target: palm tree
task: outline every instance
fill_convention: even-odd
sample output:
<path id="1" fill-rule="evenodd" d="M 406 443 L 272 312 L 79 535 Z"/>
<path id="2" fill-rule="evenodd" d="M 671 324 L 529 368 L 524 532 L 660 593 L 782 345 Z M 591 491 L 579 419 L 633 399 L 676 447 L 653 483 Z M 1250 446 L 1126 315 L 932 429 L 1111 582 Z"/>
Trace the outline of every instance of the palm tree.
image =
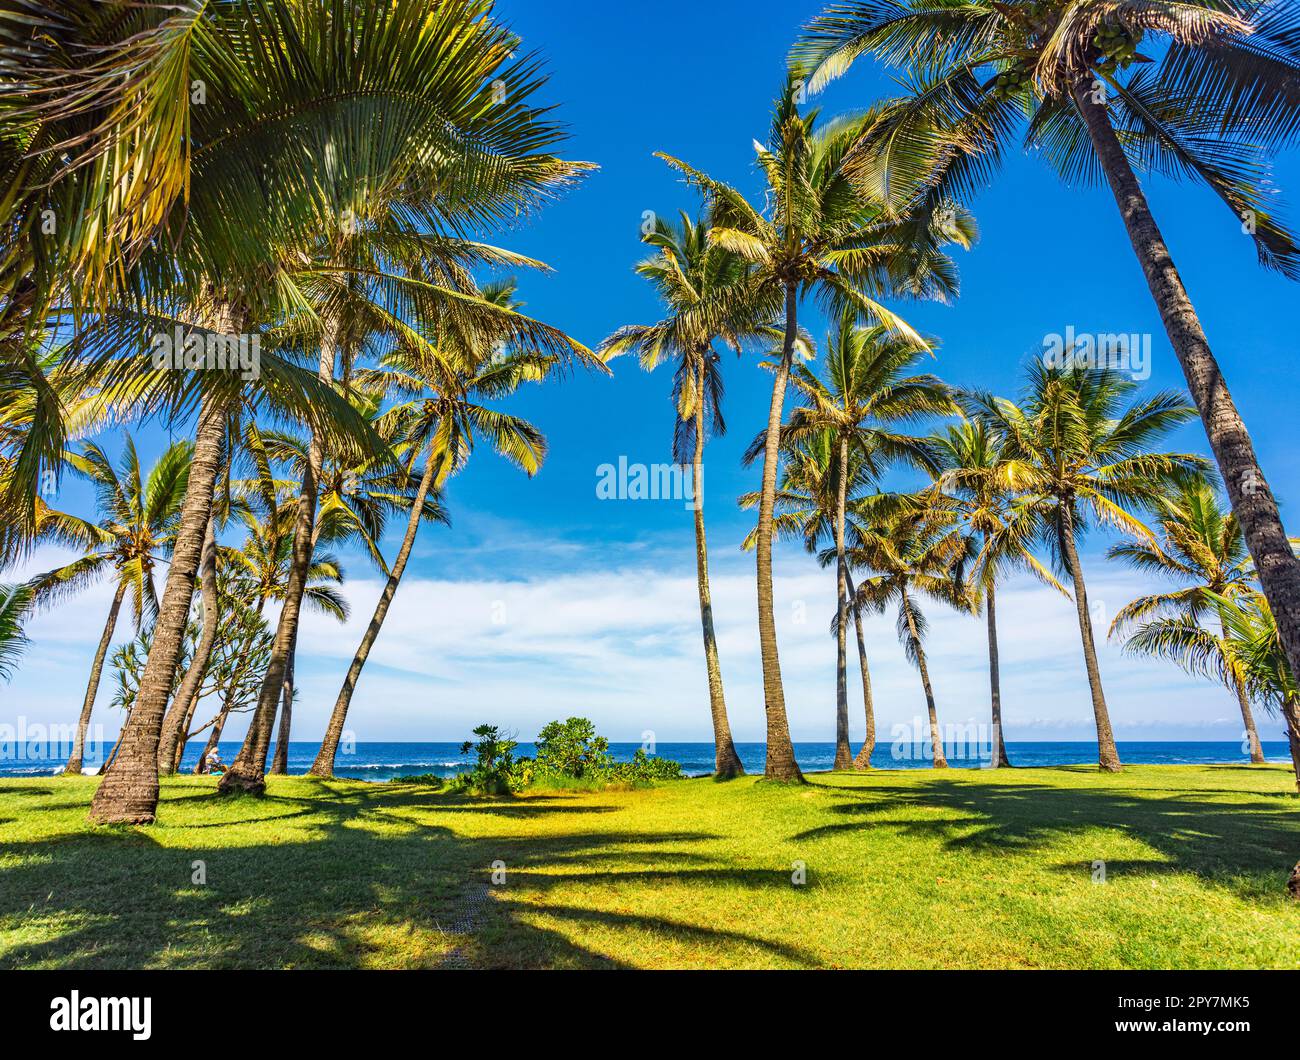
<path id="1" fill-rule="evenodd" d="M 1138 385 L 1114 369 L 1086 367 L 1076 362 L 1053 366 L 1031 361 L 1021 404 L 975 392 L 962 399 L 969 413 L 985 422 L 1007 459 L 1006 483 L 1020 495 L 1019 503 L 1037 515 L 1058 563 L 1071 577 L 1099 744 L 1099 768 L 1113 773 L 1121 768 L 1102 685 L 1084 577 L 1076 544 L 1090 520 L 1150 540 L 1152 534 L 1131 510 L 1154 505 L 1180 476 L 1208 472 L 1208 462 L 1196 455 L 1150 451 L 1153 444 L 1196 414 L 1183 395 L 1169 390 L 1135 401 L 1128 400 Z"/>
<path id="2" fill-rule="evenodd" d="M 79 775 L 82 771 L 85 740 L 108 652 L 126 595 L 130 592 L 133 622 L 137 631 L 156 616 L 158 604 L 153 570 L 168 554 L 188 476 L 192 445 L 186 441 L 170 444 L 145 478 L 142 474 L 134 439 L 126 432 L 120 464 L 117 468 L 99 446 L 86 442 L 81 452 L 66 455 L 67 465 L 93 485 L 102 519 L 96 526 L 61 515 L 57 521 L 59 536 L 91 542 L 91 548 L 81 557 L 32 580 L 38 605 L 65 598 L 110 573 L 116 584 L 105 625 L 95 653 L 72 748 L 64 773 Z M 44 533 L 56 533 L 53 526 Z"/>
<path id="3" fill-rule="evenodd" d="M 794 51 L 795 64 L 814 92 L 864 55 L 919 68 L 910 94 L 885 106 L 886 115 L 855 153 L 876 172 L 884 160 L 908 173 L 928 172 L 928 197 L 960 196 L 986 185 L 1022 126 L 1025 141 L 1071 184 L 1105 176 L 1195 403 L 1293 668 L 1300 667 L 1300 571 L 1250 438 L 1136 173 L 1150 171 L 1204 182 L 1224 203 L 1254 242 L 1261 264 L 1294 279 L 1300 272 L 1300 254 L 1291 235 L 1269 213 L 1264 151 L 1295 141 L 1300 132 L 1300 97 L 1295 88 L 1300 52 L 1294 5 L 1287 0 L 1181 0 L 1176 4 L 1135 0 L 1047 0 L 1010 4 L 986 0 L 938 4 L 923 0 L 874 0 L 833 7 L 809 26 Z M 1161 56 L 1157 63 L 1137 50 L 1147 41 Z"/>
<path id="4" fill-rule="evenodd" d="M 715 775 L 725 780 L 744 773 L 743 767 L 734 746 L 728 719 L 713 617 L 704 516 L 703 461 L 707 431 L 720 435 L 726 430 L 721 408 L 723 382 L 714 343 L 720 341 L 740 353 L 744 340 L 761 329 L 742 316 L 747 307 L 738 295 L 748 272 L 743 260 L 708 239 L 708 223 L 695 221 L 683 211 L 679 227 L 659 217 L 644 241 L 659 251 L 637 265 L 636 272 L 651 283 L 671 315 L 655 324 L 624 326 L 602 344 L 599 351 L 608 358 L 626 352 L 638 352 L 643 369 L 652 370 L 668 357 L 677 362 L 672 386 L 675 410 L 674 457 L 679 464 L 692 463 L 697 580 L 708 688 L 715 746 Z M 708 319 L 709 309 L 715 306 L 730 310 L 734 318 Z"/>
<path id="5" fill-rule="evenodd" d="M 882 612 L 897 603 L 897 633 L 909 660 L 920 672 L 928 713 L 934 768 L 948 768 L 924 647 L 928 623 L 917 602 L 918 593 L 968 613 L 976 607 L 961 578 L 961 566 L 969 553 L 970 540 L 954 529 L 950 518 L 938 518 L 927 512 L 908 512 L 905 504 L 892 517 L 882 519 L 849 555 L 850 564 L 875 572 L 858 583 L 858 604 Z"/>
<path id="6" fill-rule="evenodd" d="M 351 211 L 369 217 L 373 203 L 401 197 L 412 224 L 500 222 L 577 173 L 545 152 L 560 130 L 527 100 L 541 83 L 534 58 L 511 59 L 518 42 L 479 0 L 456 0 L 431 13 L 426 0 L 351 0 L 328 6 L 266 0 L 251 19 L 242 5 L 187 5 L 174 21 L 160 8 L 141 14 L 131 4 L 87 5 L 84 19 L 61 13 L 34 19 L 15 35 L 18 47 L 42 60 L 15 117 L 27 127 L 42 164 L 8 171 L 18 214 L 5 232 L 30 230 L 51 195 L 67 210 L 57 246 L 28 241 L 49 251 L 41 277 L 66 273 L 79 281 L 68 300 L 100 309 L 116 295 L 146 286 L 154 296 L 125 341 L 77 354 L 83 387 L 97 390 L 122 413 L 168 410 L 177 418 L 198 406 L 194 459 L 153 646 L 117 758 L 96 793 L 91 814 L 96 821 L 151 822 L 157 803 L 156 749 L 207 529 L 228 410 L 250 394 L 269 404 L 293 402 L 314 432 L 335 435 L 364 431 L 331 387 L 263 351 L 260 380 L 212 379 L 213 373 L 143 372 L 119 352 L 148 348 L 148 337 L 177 323 L 219 336 L 242 335 L 299 308 L 287 279 L 315 243 Z M 286 623 L 260 702 L 279 692 L 291 623 Z M 202 312 L 177 321 L 157 311 L 180 282 L 186 302 Z M 17 287 L 32 271 L 30 251 L 6 262 Z M 177 82 L 178 76 L 206 87 L 201 106 Z M 75 65 L 88 53 L 101 56 L 91 72 Z M 102 291 L 94 280 L 106 273 L 118 281 Z"/>
<path id="7" fill-rule="evenodd" d="M 18 660 L 29 642 L 22 624 L 30 612 L 34 593 L 29 585 L 0 585 L 0 680 L 7 681 L 11 679 Z"/>
<path id="8" fill-rule="evenodd" d="M 932 215 L 899 217 L 880 198 L 863 193 L 851 180 L 844 164 L 852 147 L 876 118 L 874 114 L 820 124 L 817 112 L 799 113 L 800 85 L 791 77 L 775 105 L 768 145 L 756 144 L 757 160 L 765 178 L 767 210 L 756 209 L 735 189 L 676 159 L 660 155 L 705 194 L 710 210 L 710 240 L 752 265 L 744 292 L 747 305 L 757 318 L 784 319 L 784 340 L 776 368 L 768 416 L 756 544 L 758 615 L 767 726 L 766 777 L 784 781 L 802 780 L 791 745 L 778 652 L 773 604 L 771 544 L 784 399 L 799 336 L 798 315 L 801 298 L 809 294 L 850 307 L 862 321 L 873 323 L 922 344 L 914 330 L 880 302 L 882 298 L 902 294 L 946 299 L 956 291 L 955 268 L 939 248 L 942 242 L 970 243 L 969 219 L 953 209 L 958 222 L 940 226 Z M 716 313 L 720 307 L 705 307 L 700 316 Z"/>
<path id="9" fill-rule="evenodd" d="M 793 412 L 782 436 L 794 442 L 806 432 L 832 432 L 837 473 L 834 496 L 833 521 L 838 590 L 837 639 L 837 737 L 834 769 L 850 769 L 855 763 L 849 746 L 846 642 L 850 593 L 845 531 L 849 499 L 850 470 L 854 459 L 868 466 L 874 479 L 888 463 L 901 461 L 923 469 L 931 465 L 924 446 L 915 438 L 893 432 L 890 427 L 957 411 L 946 385 L 932 374 L 912 374 L 928 350 L 879 326 L 856 327 L 853 313 L 846 311 L 827 340 L 825 382 L 803 365 L 793 367 L 790 378 L 806 403 Z"/>
<path id="10" fill-rule="evenodd" d="M 1137 570 L 1190 584 L 1172 591 L 1138 597 L 1119 611 L 1111 625 L 1110 636 L 1117 636 L 1133 625 L 1161 618 L 1199 626 L 1207 615 L 1217 615 L 1220 636 L 1227 651 L 1228 639 L 1226 616 L 1213 606 L 1213 597 L 1236 597 L 1251 591 L 1255 574 L 1238 521 L 1230 511 L 1225 511 L 1215 488 L 1208 482 L 1194 480 L 1183 485 L 1179 496 L 1158 501 L 1160 540 L 1141 539 L 1117 544 L 1110 549 L 1111 558 L 1121 559 Z M 1255 723 L 1244 676 L 1233 670 L 1228 688 L 1236 694 L 1253 763 L 1265 762 Z"/>
<path id="11" fill-rule="evenodd" d="M 805 550 L 816 555 L 822 566 L 837 564 L 836 532 L 839 503 L 839 445 L 834 431 L 827 429 L 815 432 L 802 431 L 797 440 L 786 439 L 782 445 L 782 478 L 775 500 L 773 527 L 775 537 L 802 540 Z M 851 574 L 846 567 L 843 573 L 849 608 L 853 614 L 863 693 L 866 726 L 863 744 L 852 762 L 855 769 L 867 769 L 876 743 L 874 703 L 861 614 Z M 880 468 L 851 450 L 847 474 L 846 539 L 856 546 L 869 532 L 864 510 L 870 500 L 862 495 L 875 485 Z M 744 454 L 747 464 L 763 450 L 764 439 L 761 434 Z M 747 509 L 758 506 L 759 493 L 741 495 L 739 505 Z M 839 637 L 843 596 L 831 625 L 832 634 Z M 748 551 L 756 545 L 757 527 L 748 534 L 741 546 Z M 841 653 L 839 673 L 844 675 L 844 661 Z M 837 714 L 837 733 L 841 730 Z"/>
<path id="12" fill-rule="evenodd" d="M 408 398 L 384 414 L 382 431 L 404 455 L 407 473 L 413 476 L 421 458 L 424 466 L 410 506 L 406 530 L 378 602 L 337 697 L 321 747 L 310 773 L 319 776 L 332 776 L 337 750 L 356 685 L 400 584 L 421 523 L 429 518 L 426 506 L 430 497 L 440 497 L 450 476 L 464 467 L 478 440 L 486 440 L 496 452 L 531 476 L 539 470 L 546 454 L 546 441 L 534 424 L 479 402 L 508 396 L 524 383 L 544 380 L 564 364 L 561 355 L 485 347 L 439 331 L 437 319 L 412 323 L 403 333 L 399 344 L 382 359 L 379 368 L 358 371 L 355 382 L 360 391 L 399 395 Z M 509 308 L 516 305 L 512 280 L 485 289 L 482 296 Z"/>
<path id="13" fill-rule="evenodd" d="M 1153 619 L 1139 627 L 1128 640 L 1126 649 L 1136 654 L 1165 656 L 1192 673 L 1215 677 L 1229 687 L 1245 685 L 1249 697 L 1264 704 L 1268 712 L 1281 712 L 1286 723 L 1297 788 L 1300 792 L 1300 690 L 1281 644 L 1280 633 L 1266 599 L 1258 590 L 1237 588 L 1230 596 L 1205 592 L 1205 605 L 1215 611 L 1222 624 L 1222 636 L 1214 633 L 1186 615 Z"/>
<path id="14" fill-rule="evenodd" d="M 996 611 L 996 586 L 999 578 L 1010 569 L 1025 569 L 1068 598 L 1069 594 L 1033 554 L 1032 547 L 1041 530 L 1033 505 L 1023 504 L 1009 485 L 1010 465 L 1002 448 L 983 421 L 964 418 L 930 438 L 930 447 L 938 472 L 934 486 L 924 494 L 924 504 L 932 510 L 955 515 L 978 548 L 969 576 L 968 591 L 984 605 L 987 629 L 990 679 L 992 743 L 989 763 L 994 768 L 1011 766 L 1003 736 L 1000 664 Z"/>

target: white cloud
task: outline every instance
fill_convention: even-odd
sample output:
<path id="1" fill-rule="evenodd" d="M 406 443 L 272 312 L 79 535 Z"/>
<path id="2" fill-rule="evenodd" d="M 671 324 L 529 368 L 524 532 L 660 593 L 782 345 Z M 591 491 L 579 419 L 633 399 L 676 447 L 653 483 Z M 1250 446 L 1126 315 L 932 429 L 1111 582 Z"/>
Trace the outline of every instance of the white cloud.
<path id="1" fill-rule="evenodd" d="M 710 734 L 693 561 L 690 551 L 590 549 L 572 555 L 570 572 L 520 577 L 430 577 L 427 562 L 404 580 L 357 690 L 349 723 L 360 741 L 462 739 L 475 724 L 491 720 L 530 737 L 545 720 L 570 714 L 588 715 L 613 739 L 638 739 L 650 729 L 663 741 L 708 739 Z M 1088 739 L 1092 716 L 1073 605 L 1028 580 L 1013 580 L 999 594 L 1004 709 L 1008 739 Z M 830 740 L 834 714 L 833 576 L 792 550 L 777 560 L 776 605 L 787 706 L 795 739 Z M 1112 643 L 1098 645 L 1107 697 L 1118 738 L 1237 738 L 1241 727 L 1234 701 L 1220 687 L 1184 676 L 1167 662 L 1126 658 Z M 63 722 L 76 715 L 90 659 L 108 607 L 110 589 L 106 583 L 30 623 L 33 645 L 16 679 L 4 692 L 0 720 Z M 712 593 L 729 713 L 738 740 L 762 740 L 764 731 L 752 557 L 725 555 L 715 562 Z M 307 617 L 301 638 L 296 737 L 317 739 L 380 590 L 380 581 L 354 562 L 355 578 L 344 587 L 354 612 L 346 626 L 321 616 Z M 927 648 L 941 721 L 957 723 L 988 719 L 987 646 L 984 621 L 927 604 L 931 627 Z M 868 620 L 867 638 L 880 734 L 925 712 L 919 679 L 898 646 L 891 614 Z M 1142 589 L 1140 578 L 1096 561 L 1089 583 L 1092 604 L 1108 616 Z M 855 741 L 863 728 L 855 645 L 850 637 L 851 724 Z M 502 571 L 526 569 L 527 550 L 502 553 Z M 43 552 L 16 576 L 50 566 L 57 557 Z M 100 717 L 110 731 L 117 726 L 101 692 Z M 131 635 L 125 620 L 118 639 Z"/>

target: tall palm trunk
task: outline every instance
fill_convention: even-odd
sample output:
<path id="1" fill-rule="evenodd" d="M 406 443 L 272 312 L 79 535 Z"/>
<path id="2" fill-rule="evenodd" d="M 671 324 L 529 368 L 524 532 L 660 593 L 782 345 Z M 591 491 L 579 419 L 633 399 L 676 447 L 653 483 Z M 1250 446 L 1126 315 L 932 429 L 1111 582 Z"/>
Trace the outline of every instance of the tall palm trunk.
<path id="1" fill-rule="evenodd" d="M 860 608 L 854 603 L 852 607 L 863 690 L 866 727 L 864 741 L 853 762 L 854 768 L 858 770 L 865 770 L 871 768 L 871 758 L 874 752 L 876 741 L 876 731 L 872 687 L 865 644 Z M 855 588 L 846 563 L 845 574 L 847 594 L 850 601 L 855 601 Z"/>
<path id="2" fill-rule="evenodd" d="M 1121 764 L 1113 734 L 1101 681 L 1095 646 L 1095 642 L 1083 573 L 1075 542 L 1072 500 L 1066 498 L 1059 503 L 1060 519 L 1060 546 L 1071 575 L 1085 663 L 1089 684 L 1099 747 L 1099 767 L 1102 771 L 1120 772 Z"/>
<path id="3" fill-rule="evenodd" d="M 913 644 L 927 704 L 933 756 L 933 767 L 937 769 L 948 767 L 943 748 L 943 743 L 937 716 L 937 711 L 923 646 L 914 618 L 906 588 L 902 589 L 902 604 L 910 637 Z"/>
<path id="4" fill-rule="evenodd" d="M 1293 702 L 1284 705 L 1282 709 L 1287 723 L 1287 731 L 1293 766 L 1293 771 L 1297 792 L 1300 792 L 1300 705 Z"/>
<path id="5" fill-rule="evenodd" d="M 64 770 L 68 774 L 80 775 L 82 771 L 86 736 L 103 671 L 104 662 L 111 643 L 127 586 L 125 579 L 119 579 L 115 593 L 94 659 L 71 753 Z"/>
<path id="6" fill-rule="evenodd" d="M 745 772 L 734 746 L 727 713 L 712 610 L 706 535 L 703 508 L 703 463 L 705 420 L 704 399 L 706 358 L 709 354 L 707 347 L 701 354 L 697 377 L 697 396 L 695 416 L 695 440 L 693 458 L 693 497 L 697 579 L 711 715 L 715 740 L 715 777 L 728 780 Z"/>
<path id="7" fill-rule="evenodd" d="M 219 616 L 216 582 L 216 537 L 215 516 L 210 515 L 201 559 L 199 580 L 202 603 L 202 631 L 188 670 L 164 719 L 157 757 L 159 774 L 170 774 L 176 771 L 178 745 L 183 748 L 185 734 L 196 707 L 201 686 L 216 639 Z"/>
<path id="8" fill-rule="evenodd" d="M 323 439 L 319 431 L 313 430 L 302 481 L 293 537 L 290 568 L 282 607 L 268 664 L 252 719 L 241 749 L 218 785 L 219 792 L 243 792 L 261 795 L 264 791 L 267 754 L 291 652 L 296 641 L 303 596 L 306 588 L 313 550 L 318 488 L 323 461 Z M 337 348 L 337 330 L 327 322 L 323 329 L 318 375 L 322 382 L 332 382 Z"/>
<path id="9" fill-rule="evenodd" d="M 291 730 L 292 709 L 294 693 L 294 675 L 296 659 L 296 643 L 288 660 L 284 682 L 279 724 L 276 740 L 276 748 L 270 771 L 272 775 L 287 775 L 287 759 Z"/>
<path id="10" fill-rule="evenodd" d="M 838 608 L 837 620 L 836 719 L 836 748 L 833 769 L 846 770 L 853 768 L 853 757 L 849 742 L 847 676 L 848 581 L 845 548 L 845 526 L 847 495 L 848 440 L 841 437 L 839 448 L 839 462 L 835 522 L 835 538 L 837 565 L 837 586 Z"/>
<path id="11" fill-rule="evenodd" d="M 1000 687 L 1000 669 L 996 619 L 995 594 L 995 584 L 990 580 L 986 593 L 986 610 L 990 679 L 992 739 L 990 766 L 994 768 L 1011 766 L 1005 747 L 1003 732 Z"/>
<path id="12" fill-rule="evenodd" d="M 314 776 L 333 777 L 334 764 L 352 696 L 371 649 L 381 629 L 405 569 L 421 523 L 425 502 L 434 481 L 436 469 L 443 464 L 450 470 L 450 456 L 437 457 L 431 450 L 411 510 L 404 538 L 372 617 L 355 654 L 335 703 L 320 750 L 309 772 Z"/>
<path id="13" fill-rule="evenodd" d="M 1104 107 L 1092 100 L 1088 84 L 1075 85 L 1075 99 L 1085 119 L 1095 151 L 1110 184 L 1131 241 L 1200 415 L 1237 519 L 1241 525 L 1293 673 L 1300 673 L 1300 561 L 1292 551 L 1273 495 L 1264 478 L 1248 432 L 1234 402 L 1141 187 L 1121 147 Z"/>
<path id="14" fill-rule="evenodd" d="M 225 404 L 209 391 L 201 401 L 190 471 L 164 593 L 155 625 L 152 647 L 142 673 L 135 706 L 124 725 L 115 756 L 93 798 L 89 817 L 97 823 L 151 823 L 155 818 L 159 788 L 157 752 L 162 722 L 175 678 L 213 500 L 216 481 L 221 462 L 226 416 Z M 216 315 L 216 331 L 229 335 L 243 331 L 246 315 L 232 303 L 224 302 Z"/>
<path id="15" fill-rule="evenodd" d="M 756 549 L 758 620 L 766 719 L 766 778 L 784 781 L 802 781 L 803 777 L 795 758 L 790 737 L 778 652 L 774 612 L 772 562 L 773 523 L 784 397 L 797 339 L 797 287 L 792 281 L 786 288 L 786 325 L 782 355 L 775 374 L 766 433 L 763 472 L 758 518 Z"/>

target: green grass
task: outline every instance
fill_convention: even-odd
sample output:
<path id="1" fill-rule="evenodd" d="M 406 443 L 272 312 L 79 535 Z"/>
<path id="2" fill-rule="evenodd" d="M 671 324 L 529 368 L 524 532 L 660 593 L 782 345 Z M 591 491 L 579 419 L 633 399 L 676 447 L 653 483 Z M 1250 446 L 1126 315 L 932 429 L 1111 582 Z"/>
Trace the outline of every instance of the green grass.
<path id="1" fill-rule="evenodd" d="M 644 790 L 591 793 L 543 792 L 515 799 L 473 799 L 411 786 L 273 778 L 267 798 L 217 798 L 210 777 L 167 780 L 157 826 L 95 829 L 85 821 L 93 778 L 0 781 L 0 967 L 424 967 L 447 963 L 511 967 L 1300 967 L 1300 905 L 1285 899 L 1285 874 L 1300 856 L 1300 808 L 1288 770 L 1272 767 L 1134 767 L 1110 776 L 1084 768 L 817 775 L 804 787 L 695 779 Z M 492 862 L 505 863 L 505 884 L 490 884 Z M 806 885 L 791 884 L 794 862 L 806 864 Z M 196 859 L 206 863 L 206 885 L 191 882 Z M 1106 863 L 1106 882 L 1093 882 L 1093 861 Z"/>

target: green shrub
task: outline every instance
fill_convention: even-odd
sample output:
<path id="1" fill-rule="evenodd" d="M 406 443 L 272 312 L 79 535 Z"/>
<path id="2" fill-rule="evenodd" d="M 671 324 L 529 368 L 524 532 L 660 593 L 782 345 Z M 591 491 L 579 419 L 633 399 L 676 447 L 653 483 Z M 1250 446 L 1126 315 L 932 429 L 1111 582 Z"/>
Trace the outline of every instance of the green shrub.
<path id="1" fill-rule="evenodd" d="M 484 724 L 472 731 L 479 741 L 466 741 L 460 750 L 464 756 L 474 752 L 477 758 L 469 772 L 456 776 L 452 782 L 455 789 L 488 795 L 506 795 L 522 789 L 519 765 L 513 754 L 517 742 L 504 737 L 498 727 Z"/>
<path id="2" fill-rule="evenodd" d="M 444 778 L 432 773 L 425 773 L 416 775 L 405 775 L 392 778 L 391 783 L 406 784 L 415 784 L 438 788 L 443 787 L 446 782 Z"/>
<path id="3" fill-rule="evenodd" d="M 538 775 L 576 779 L 599 777 L 609 771 L 614 764 L 608 749 L 608 741 L 597 734 L 593 723 L 587 718 L 572 717 L 563 722 L 555 721 L 547 724 L 539 733 L 537 744 L 536 771 Z"/>

